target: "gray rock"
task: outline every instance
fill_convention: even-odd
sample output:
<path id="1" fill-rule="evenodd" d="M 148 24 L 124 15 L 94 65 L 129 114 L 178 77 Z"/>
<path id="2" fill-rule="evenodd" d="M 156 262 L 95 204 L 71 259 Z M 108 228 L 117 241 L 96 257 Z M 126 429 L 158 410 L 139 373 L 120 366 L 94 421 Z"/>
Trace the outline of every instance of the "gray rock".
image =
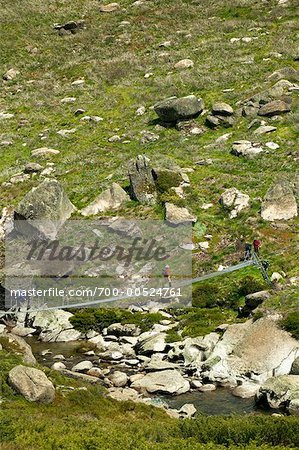
<path id="1" fill-rule="evenodd" d="M 208 115 L 206 119 L 206 124 L 211 128 L 216 128 L 220 126 L 225 127 L 230 127 L 234 125 L 235 121 L 235 120 L 232 116 L 228 116 L 222 115 L 224 116 L 218 115 Z"/>
<path id="2" fill-rule="evenodd" d="M 291 184 L 285 181 L 281 181 L 276 183 L 270 188 L 266 194 L 262 203 L 261 214 L 262 218 L 267 221 L 284 220 L 288 220 L 297 216 L 298 210 L 296 200 Z"/>
<path id="3" fill-rule="evenodd" d="M 276 131 L 277 129 L 276 127 L 272 126 L 260 126 L 260 127 L 256 129 L 253 133 L 257 135 L 260 135 Z"/>
<path id="4" fill-rule="evenodd" d="M 151 359 L 147 364 L 146 362 L 145 369 L 147 371 L 156 371 L 163 370 L 174 369 L 178 368 L 177 364 L 168 361 L 163 358 L 165 358 L 165 354 L 164 354 L 157 353 L 152 355 Z"/>
<path id="5" fill-rule="evenodd" d="M 260 386 L 258 384 L 246 382 L 242 384 L 233 389 L 232 394 L 237 397 L 244 398 L 250 398 L 255 396 L 258 391 Z"/>
<path id="6" fill-rule="evenodd" d="M 100 212 L 105 212 L 105 211 L 118 209 L 120 207 L 126 202 L 130 200 L 128 194 L 116 183 L 112 183 L 111 187 L 103 192 L 89 205 L 81 210 L 81 214 L 84 216 L 89 216 L 98 214 Z"/>
<path id="7" fill-rule="evenodd" d="M 52 155 L 56 155 L 60 153 L 60 151 L 56 149 L 52 149 L 47 147 L 40 147 L 42 148 L 38 148 L 33 150 L 32 149 L 31 156 L 35 157 Z"/>
<path id="8" fill-rule="evenodd" d="M 142 203 L 149 204 L 155 204 L 157 199 L 157 193 L 149 158 L 144 155 L 139 155 L 135 161 L 130 162 L 129 167 L 129 176 L 131 187 L 132 194 L 133 198 L 137 200 Z"/>
<path id="9" fill-rule="evenodd" d="M 115 3 L 111 3 L 104 5 L 100 5 L 100 9 L 99 7 L 100 12 L 107 13 L 114 12 L 120 9 L 120 5 L 118 3 L 114 2 Z"/>
<path id="10" fill-rule="evenodd" d="M 127 324 L 115 323 L 108 326 L 107 331 L 108 335 L 123 336 L 130 336 L 134 337 L 139 336 L 141 332 L 139 327 L 137 325 L 133 324 Z"/>
<path id="11" fill-rule="evenodd" d="M 9 373 L 8 380 L 9 384 L 19 393 L 26 398 L 26 400 L 33 402 L 47 403 L 52 403 L 55 397 L 55 389 L 51 381 L 47 377 L 41 370 L 29 367 L 18 365 L 12 369 Z"/>
<path id="12" fill-rule="evenodd" d="M 39 229 L 46 237 L 54 239 L 59 229 L 63 224 L 71 215 L 75 209 L 74 205 L 70 201 L 60 183 L 53 179 L 45 179 L 42 183 L 27 193 L 16 208 L 16 212 L 29 221 L 29 223 L 33 221 L 35 227 Z"/>
<path id="13" fill-rule="evenodd" d="M 216 386 L 213 384 L 205 384 L 201 386 L 198 390 L 201 392 L 208 392 L 216 390 Z"/>
<path id="14" fill-rule="evenodd" d="M 197 410 L 193 404 L 187 403 L 186 402 L 178 411 L 178 413 L 181 418 L 190 418 L 194 416 L 196 414 Z"/>
<path id="15" fill-rule="evenodd" d="M 245 299 L 246 305 L 248 308 L 252 309 L 252 310 L 256 308 L 266 300 L 270 297 L 270 295 L 269 291 L 263 290 L 265 291 L 261 291 L 246 295 Z"/>
<path id="16" fill-rule="evenodd" d="M 202 100 L 193 95 L 188 96 L 179 98 L 175 97 L 171 97 L 157 103 L 154 106 L 155 111 L 161 120 L 165 122 L 175 122 L 179 120 L 185 120 L 194 117 L 198 115 L 203 111 L 204 106 Z"/>
<path id="17" fill-rule="evenodd" d="M 267 103 L 260 108 L 258 114 L 259 115 L 261 116 L 265 116 L 269 117 L 289 112 L 291 109 L 290 104 L 287 103 L 281 100 L 274 100 L 274 101 Z"/>
<path id="18" fill-rule="evenodd" d="M 3 76 L 3 80 L 8 81 L 15 79 L 20 73 L 19 71 L 13 68 L 9 69 Z"/>
<path id="19" fill-rule="evenodd" d="M 153 372 L 149 373 L 142 378 L 133 382 L 131 387 L 139 392 L 143 392 L 152 393 L 158 392 L 168 394 L 177 395 L 182 394 L 189 391 L 190 387 L 189 381 L 182 377 L 179 371 L 175 370 L 163 370 L 165 371 Z"/>
<path id="20" fill-rule="evenodd" d="M 178 61 L 174 66 L 174 68 L 177 70 L 184 70 L 189 68 L 193 68 L 194 66 L 194 62 L 190 59 L 185 59 Z"/>
<path id="21" fill-rule="evenodd" d="M 272 73 L 268 78 L 272 81 L 277 81 L 286 78 L 290 78 L 295 80 L 299 80 L 299 74 L 298 70 L 294 69 L 293 67 L 289 66 L 290 67 L 285 67 L 278 70 Z"/>
<path id="22" fill-rule="evenodd" d="M 75 330 L 69 320 L 73 315 L 69 312 L 61 310 L 48 311 L 39 311 L 35 313 L 30 313 L 30 318 L 33 319 L 33 327 L 41 330 L 39 338 L 44 342 L 65 342 L 78 340 L 82 334 L 79 331 Z"/>
<path id="23" fill-rule="evenodd" d="M 67 368 L 66 367 L 64 363 L 60 362 L 55 362 L 51 367 L 51 369 L 59 371 L 59 370 L 63 370 Z"/>
<path id="24" fill-rule="evenodd" d="M 30 174 L 33 173 L 37 173 L 43 170 L 43 168 L 40 164 L 36 163 L 27 163 L 24 169 L 24 173 Z"/>
<path id="25" fill-rule="evenodd" d="M 138 342 L 136 346 L 136 349 L 138 353 L 146 355 L 151 354 L 154 352 L 162 352 L 166 349 L 167 345 L 165 341 L 166 336 L 165 333 L 159 333 L 145 332 L 139 336 Z"/>
<path id="26" fill-rule="evenodd" d="M 217 116 L 217 115 L 224 116 L 229 116 L 233 114 L 234 112 L 233 108 L 229 105 L 227 103 L 221 102 L 217 102 L 213 104 L 212 109 L 212 113 Z"/>

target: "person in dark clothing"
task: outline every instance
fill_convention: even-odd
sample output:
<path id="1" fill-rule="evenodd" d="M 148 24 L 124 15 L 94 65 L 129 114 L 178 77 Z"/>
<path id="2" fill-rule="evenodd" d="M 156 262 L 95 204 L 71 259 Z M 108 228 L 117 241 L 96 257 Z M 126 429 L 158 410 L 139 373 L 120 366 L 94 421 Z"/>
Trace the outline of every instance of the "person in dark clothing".
<path id="1" fill-rule="evenodd" d="M 255 252 L 258 256 L 259 254 L 261 245 L 261 241 L 257 239 L 256 238 L 253 242 L 254 253 Z"/>
<path id="2" fill-rule="evenodd" d="M 245 248 L 244 259 L 245 261 L 251 259 L 252 253 L 252 245 L 248 243 L 245 244 Z"/>

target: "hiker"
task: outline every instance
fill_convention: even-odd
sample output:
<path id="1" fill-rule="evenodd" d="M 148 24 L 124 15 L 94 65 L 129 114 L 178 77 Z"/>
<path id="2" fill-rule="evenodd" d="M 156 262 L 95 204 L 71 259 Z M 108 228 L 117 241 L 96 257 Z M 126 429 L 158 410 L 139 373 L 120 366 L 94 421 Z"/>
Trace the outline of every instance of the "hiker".
<path id="1" fill-rule="evenodd" d="M 259 251 L 261 246 L 261 241 L 257 239 L 256 238 L 253 242 L 254 252 L 258 255 L 259 255 Z"/>
<path id="2" fill-rule="evenodd" d="M 267 271 L 270 265 L 268 261 L 264 260 L 263 260 L 261 264 L 262 264 L 262 268 L 263 267 L 265 271 Z"/>
<path id="3" fill-rule="evenodd" d="M 167 283 L 168 283 L 168 287 L 171 287 L 171 279 L 170 274 L 171 276 L 170 266 L 168 265 L 167 264 L 164 268 L 163 272 L 164 280 L 164 284 Z"/>
<path id="4" fill-rule="evenodd" d="M 248 243 L 246 243 L 245 246 L 245 254 L 244 258 L 245 262 L 246 260 L 250 260 L 252 255 L 252 245 Z"/>

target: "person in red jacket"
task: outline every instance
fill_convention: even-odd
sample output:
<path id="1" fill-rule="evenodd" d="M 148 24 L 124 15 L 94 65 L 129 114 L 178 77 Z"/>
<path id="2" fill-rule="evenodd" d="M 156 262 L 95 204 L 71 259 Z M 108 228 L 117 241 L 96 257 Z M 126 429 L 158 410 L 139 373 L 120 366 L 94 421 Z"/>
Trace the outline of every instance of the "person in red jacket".
<path id="1" fill-rule="evenodd" d="M 253 242 L 254 253 L 255 252 L 258 256 L 259 254 L 259 253 L 261 245 L 261 241 L 257 239 L 256 238 Z"/>
<path id="2" fill-rule="evenodd" d="M 163 274 L 165 282 L 168 283 L 168 286 L 171 287 L 171 275 L 170 266 L 168 265 L 166 265 L 163 271 Z"/>

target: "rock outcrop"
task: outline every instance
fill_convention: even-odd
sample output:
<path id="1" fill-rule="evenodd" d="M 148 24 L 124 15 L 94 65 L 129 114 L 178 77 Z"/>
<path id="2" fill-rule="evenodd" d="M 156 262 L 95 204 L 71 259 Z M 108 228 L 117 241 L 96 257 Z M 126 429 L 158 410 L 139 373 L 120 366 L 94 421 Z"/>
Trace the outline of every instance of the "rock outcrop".
<path id="1" fill-rule="evenodd" d="M 240 212 L 249 207 L 250 203 L 250 197 L 246 194 L 244 194 L 237 189 L 233 187 L 225 190 L 222 194 L 220 198 L 220 204 L 225 208 L 230 209 L 230 215 L 229 213 L 230 218 L 234 218 L 238 216 Z"/>
<path id="2" fill-rule="evenodd" d="M 283 375 L 285 376 L 274 377 L 270 378 L 260 387 L 258 395 L 258 402 L 266 402 L 270 408 L 277 409 L 281 409 L 288 410 L 292 414 L 299 415 L 299 375 Z"/>
<path id="3" fill-rule="evenodd" d="M 173 123 L 179 120 L 184 120 L 192 118 L 198 116 L 202 112 L 204 107 L 202 99 L 198 99 L 195 95 L 190 95 L 188 96 L 179 98 L 175 97 L 171 97 L 157 103 L 154 106 L 155 111 L 159 117 L 163 122 Z"/>
<path id="4" fill-rule="evenodd" d="M 157 195 L 155 183 L 153 176 L 152 169 L 150 165 L 150 160 L 144 155 L 139 155 L 136 159 L 129 164 L 129 176 L 131 187 L 132 197 L 142 203 L 149 204 L 155 204 L 157 199 Z"/>

